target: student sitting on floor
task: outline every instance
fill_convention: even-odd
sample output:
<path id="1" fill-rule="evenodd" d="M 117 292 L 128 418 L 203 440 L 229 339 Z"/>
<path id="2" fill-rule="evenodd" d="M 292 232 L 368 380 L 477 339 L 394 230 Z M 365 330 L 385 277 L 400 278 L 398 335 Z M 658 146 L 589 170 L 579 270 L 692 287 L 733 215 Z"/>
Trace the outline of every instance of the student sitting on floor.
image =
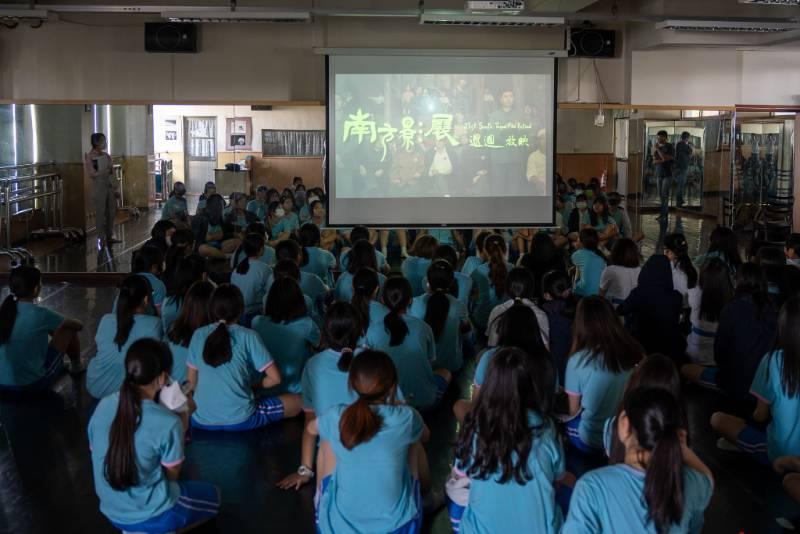
<path id="1" fill-rule="evenodd" d="M 253 376 L 258 375 L 260 387 L 268 389 L 281 383 L 281 374 L 270 355 L 264 347 L 257 333 L 238 324 L 244 313 L 244 302 L 241 292 L 234 286 L 225 284 L 216 288 L 209 303 L 210 318 L 212 323 L 197 330 L 192 337 L 189 348 L 188 379 L 194 394 L 197 410 L 191 418 L 192 426 L 199 429 L 219 431 L 244 431 L 260 428 L 285 418 L 293 417 L 301 412 L 300 399 L 294 395 L 255 398 L 253 391 Z"/>
<path id="2" fill-rule="evenodd" d="M 472 310 L 472 320 L 479 332 L 485 332 L 488 325 L 491 312 L 495 307 L 503 301 L 506 291 L 506 280 L 511 267 L 507 260 L 507 246 L 503 237 L 498 234 L 493 234 L 485 238 L 484 247 L 487 262 L 475 268 L 471 275 L 473 283 L 474 306 Z"/>
<path id="3" fill-rule="evenodd" d="M 216 184 L 212 181 L 208 181 L 204 186 L 204 191 L 199 198 L 195 217 L 196 216 L 202 215 L 206 207 L 207 201 L 210 197 L 216 194 Z"/>
<path id="4" fill-rule="evenodd" d="M 573 352 L 567 363 L 564 388 L 569 400 L 569 415 L 573 417 L 567 424 L 567 433 L 570 443 L 580 451 L 592 454 L 601 453 L 603 446 L 603 425 L 606 419 L 614 415 L 623 395 L 626 383 L 633 369 L 643 357 L 643 349 L 624 328 L 608 302 L 600 297 L 586 297 L 578 303 L 574 325 Z"/>
<path id="5" fill-rule="evenodd" d="M 368 268 L 361 268 L 353 277 L 353 296 L 351 302 L 357 311 L 364 333 L 374 324 L 382 324 L 384 318 L 389 312 L 388 308 L 381 303 L 378 299 L 378 295 L 380 290 L 380 281 L 379 274 L 372 269 Z"/>
<path id="6" fill-rule="evenodd" d="M 315 448 L 316 438 L 309 433 L 309 423 L 336 405 L 353 403 L 358 396 L 348 388 L 348 373 L 359 339 L 362 335 L 362 328 L 357 311 L 350 303 L 336 302 L 328 309 L 322 331 L 322 344 L 323 350 L 310 358 L 303 369 L 301 381 L 302 401 L 305 420 L 301 449 L 301 464 L 296 473 L 291 474 L 277 484 L 281 489 L 298 489 L 314 477 Z"/>
<path id="7" fill-rule="evenodd" d="M 134 252 L 131 261 L 131 269 L 132 273 L 146 278 L 151 288 L 151 297 L 149 303 L 148 313 L 155 315 L 160 315 L 161 309 L 167 294 L 166 286 L 160 278 L 162 274 L 164 257 L 158 248 L 150 246 L 146 246 Z"/>
<path id="8" fill-rule="evenodd" d="M 175 182 L 167 200 L 162 207 L 161 220 L 171 221 L 176 227 L 189 228 L 190 219 L 188 211 L 187 202 L 185 197 L 186 191 L 185 185 L 181 182 Z"/>
<path id="9" fill-rule="evenodd" d="M 41 290 L 41 272 L 33 267 L 21 266 L 12 270 L 9 276 L 9 294 L 0 307 L 0 391 L 39 391 L 49 389 L 64 367 L 64 354 L 70 358 L 73 372 L 81 370 L 80 359 L 80 344 L 77 333 L 83 329 L 82 323 L 74 319 L 66 318 L 48 308 L 34 304 Z"/>
<path id="10" fill-rule="evenodd" d="M 542 301 L 541 308 L 547 315 L 549 327 L 549 343 L 550 353 L 557 370 L 559 383 L 564 383 L 567 360 L 571 350 L 573 334 L 572 330 L 576 304 L 576 300 L 573 295 L 571 282 L 565 273 L 560 271 L 551 271 L 542 277 Z"/>
<path id="11" fill-rule="evenodd" d="M 537 289 L 541 283 L 543 276 L 547 273 L 554 270 L 560 271 L 566 274 L 567 270 L 564 253 L 555 244 L 546 233 L 537 232 L 533 239 L 533 247 L 532 252 L 520 258 L 517 265 L 530 271 L 533 276 Z"/>
<path id="12" fill-rule="evenodd" d="M 177 267 L 183 259 L 194 253 L 194 234 L 189 229 L 183 229 L 175 232 L 172 237 L 170 245 L 164 257 L 164 270 L 162 280 L 167 288 L 167 295 L 169 295 L 173 284 Z"/>
<path id="13" fill-rule="evenodd" d="M 689 304 L 691 311 L 691 331 L 687 338 L 687 347 L 686 351 L 692 363 L 704 366 L 715 366 L 714 355 L 714 346 L 720 317 L 723 307 L 733 298 L 734 290 L 727 266 L 721 259 L 714 258 L 706 262 L 700 274 L 698 285 L 689 290 Z"/>
<path id="14" fill-rule="evenodd" d="M 476 234 L 474 239 L 475 249 L 475 255 L 467 257 L 462 265 L 461 272 L 467 276 L 471 276 L 472 272 L 479 266 L 486 263 L 487 259 L 485 255 L 485 251 L 484 247 L 486 238 L 490 236 L 492 232 L 486 230 L 482 230 Z"/>
<path id="15" fill-rule="evenodd" d="M 458 270 L 458 260 L 459 256 L 455 248 L 449 245 L 439 245 L 434 252 L 433 260 L 443 260 L 449 263 L 454 271 L 455 284 L 457 288 L 456 297 L 463 306 L 468 309 L 473 285 L 471 277 Z M 427 280 L 422 283 L 427 283 Z"/>
<path id="16" fill-rule="evenodd" d="M 443 368 L 455 374 L 463 367 L 463 359 L 462 334 L 469 331 L 470 327 L 467 309 L 456 297 L 450 294 L 455 282 L 453 269 L 449 263 L 443 260 L 436 260 L 429 266 L 426 277 L 428 286 L 426 294 L 414 298 L 409 311 L 410 315 L 425 321 L 431 327 L 436 343 L 436 359 L 433 365 L 438 368 Z"/>
<path id="17" fill-rule="evenodd" d="M 192 221 L 192 229 L 195 234 L 195 244 L 197 248 L 197 253 L 204 257 L 220 259 L 224 259 L 226 255 L 232 253 L 239 246 L 240 241 L 236 236 L 231 225 L 225 222 L 223 213 L 224 209 L 224 200 L 222 196 L 213 193 L 208 199 L 201 215 L 194 217 Z"/>
<path id="18" fill-rule="evenodd" d="M 670 392 L 678 401 L 682 401 L 681 392 L 681 379 L 675 364 L 669 357 L 659 354 L 653 354 L 643 358 L 633 371 L 626 385 L 626 389 L 616 415 L 607 419 L 604 424 L 603 435 L 604 449 L 610 464 L 625 463 L 625 449 L 617 432 L 618 417 L 622 414 L 627 397 L 638 388 L 659 388 Z M 679 431 L 684 442 L 688 443 L 688 420 L 684 411 L 681 411 L 683 416 Z"/>
<path id="19" fill-rule="evenodd" d="M 391 359 L 384 352 L 365 351 L 353 360 L 349 370 L 348 386 L 359 397 L 350 405 L 339 404 L 310 423 L 310 433 L 319 435 L 321 440 L 318 467 L 318 484 L 319 500 L 317 508 L 318 530 L 324 534 L 351 532 L 378 532 L 401 533 L 420 532 L 422 525 L 422 493 L 426 493 L 430 484 L 427 459 L 422 443 L 428 439 L 430 433 L 418 412 L 409 406 L 397 403 L 398 374 Z M 369 496 L 369 505 L 365 506 L 364 496 Z"/>
<path id="20" fill-rule="evenodd" d="M 181 384 L 187 381 L 188 373 L 187 368 L 189 344 L 195 331 L 211 322 L 208 307 L 214 288 L 213 284 L 207 281 L 198 281 L 193 284 L 187 292 L 183 300 L 180 312 L 166 333 L 166 338 L 173 357 L 173 363 L 172 378 Z"/>
<path id="21" fill-rule="evenodd" d="M 250 224 L 259 221 L 258 217 L 247 209 L 247 194 L 236 192 L 231 194 L 229 210 L 224 218 L 225 222 L 233 227 L 234 233 L 239 234 L 245 231 L 246 227 Z"/>
<path id="22" fill-rule="evenodd" d="M 314 303 L 318 307 L 328 294 L 330 288 L 318 276 L 309 272 L 304 272 L 300 270 L 300 286 L 303 291 Z M 287 239 L 278 243 L 275 248 L 277 260 L 292 260 L 300 269 L 303 259 L 303 251 L 298 242 L 293 239 Z"/>
<path id="23" fill-rule="evenodd" d="M 794 296 L 783 305 L 779 315 L 775 350 L 762 358 L 752 382 L 750 392 L 757 400 L 757 405 L 752 417 L 756 424 L 767 424 L 766 432 L 739 417 L 719 412 L 712 415 L 711 427 L 725 439 L 717 443 L 722 448 L 729 449 L 734 445 L 761 463 L 768 466 L 780 456 L 800 456 L 800 429 L 797 416 L 800 405 L 800 329 L 800 297 Z"/>
<path id="24" fill-rule="evenodd" d="M 219 490 L 210 483 L 193 481 L 178 481 L 184 458 L 185 435 L 192 408 L 191 400 L 184 412 L 175 413 L 160 404 L 157 399 L 162 388 L 169 383 L 172 360 L 169 349 L 161 342 L 151 339 L 140 339 L 127 352 L 123 366 L 124 379 L 119 390 L 100 401 L 89 423 L 88 431 L 96 494 L 100 502 L 100 510 L 116 528 L 126 532 L 154 533 L 187 531 L 217 516 L 220 503 Z"/>
<path id="25" fill-rule="evenodd" d="M 535 313 L 543 345 L 549 349 L 549 323 L 547 315 L 535 302 L 536 296 L 534 276 L 526 269 L 517 266 L 509 272 L 506 283 L 506 296 L 508 300 L 494 307 L 490 313 L 488 326 L 486 331 L 487 341 L 487 346 L 492 347 L 498 346 L 499 340 L 499 318 L 517 302 L 530 308 Z"/>
<path id="26" fill-rule="evenodd" d="M 688 298 L 689 290 L 695 288 L 698 280 L 698 273 L 688 254 L 688 245 L 684 235 L 679 233 L 674 233 L 666 236 L 664 242 L 664 254 L 669 259 L 672 270 L 673 288 L 681 294 L 683 301 L 683 307 L 689 307 Z"/>
<path id="27" fill-rule="evenodd" d="M 164 335 L 161 318 L 146 314 L 150 300 L 151 290 L 147 279 L 138 275 L 130 275 L 124 279 L 120 287 L 115 313 L 103 315 L 98 326 L 95 337 L 97 352 L 88 365 L 86 384 L 87 391 L 95 398 L 100 399 L 117 391 L 125 378 L 124 358 L 130 346 L 136 341 L 143 338 L 161 339 Z"/>
<path id="28" fill-rule="evenodd" d="M 245 231 L 245 235 L 256 234 L 262 237 L 265 241 L 264 252 L 258 260 L 273 268 L 277 260 L 275 249 L 267 244 L 267 237 L 266 228 L 264 224 L 260 222 L 249 223 Z M 231 268 L 235 270 L 238 265 L 244 258 L 245 254 L 242 246 L 240 245 L 233 254 L 230 262 Z"/>
<path id="29" fill-rule="evenodd" d="M 305 363 L 313 354 L 313 350 L 320 344 L 320 331 L 310 316 L 305 304 L 304 296 L 298 283 L 290 278 L 282 278 L 275 281 L 270 289 L 262 315 L 257 315 L 252 322 L 252 329 L 258 333 L 265 347 L 274 359 L 281 373 L 282 380 L 275 392 L 297 394 L 301 393 L 301 377 Z"/>
<path id="30" fill-rule="evenodd" d="M 386 277 L 379 271 L 374 248 L 368 241 L 362 239 L 356 242 L 352 248 L 347 253 L 349 260 L 345 272 L 341 273 L 333 290 L 335 299 L 340 301 L 351 302 L 353 295 L 353 276 L 361 269 L 368 268 L 378 272 L 381 289 L 386 281 Z"/>
<path id="31" fill-rule="evenodd" d="M 671 393 L 662 389 L 639 388 L 628 396 L 617 425 L 617 433 L 625 448 L 625 462 L 591 471 L 578 480 L 571 498 L 569 512 L 562 533 L 567 534 L 591 532 L 633 532 L 642 533 L 677 532 L 698 533 L 702 531 L 705 510 L 709 503 L 713 492 L 713 478 L 710 470 L 689 447 L 681 443 L 680 434 L 682 411 L 678 402 Z"/>
<path id="32" fill-rule="evenodd" d="M 241 292 L 244 298 L 245 312 L 243 319 L 243 326 L 249 327 L 253 317 L 262 310 L 262 303 L 267 295 L 268 285 L 272 276 L 272 268 L 260 261 L 264 248 L 264 238 L 257 234 L 250 234 L 245 237 L 242 244 L 243 253 L 245 257 L 238 264 L 236 268 L 231 274 L 231 284 L 237 287 Z"/>
<path id="33" fill-rule="evenodd" d="M 738 268 L 743 264 L 739 251 L 738 238 L 735 232 L 730 228 L 722 226 L 717 226 L 712 232 L 710 236 L 710 244 L 707 253 L 699 256 L 694 259 L 694 264 L 702 268 L 703 264 L 709 259 L 713 257 L 718 257 L 727 263 L 729 269 L 733 275 L 736 275 Z"/>
<path id="34" fill-rule="evenodd" d="M 156 248 L 161 252 L 162 256 L 165 255 L 171 244 L 171 239 L 177 230 L 176 226 L 171 220 L 160 220 L 156 222 L 151 230 L 151 238 L 144 243 L 143 247 L 151 246 Z"/>
<path id="35" fill-rule="evenodd" d="M 287 236 L 280 239 L 285 239 L 296 232 L 299 228 L 300 224 L 298 215 L 295 211 L 295 205 L 293 195 L 287 194 L 280 199 L 280 207 L 283 213 L 280 219 L 272 228 L 272 233 L 273 237 L 286 235 Z"/>
<path id="36" fill-rule="evenodd" d="M 320 243 L 321 237 L 320 230 L 313 222 L 302 225 L 299 231 L 300 241 L 303 248 L 303 260 L 300 267 L 301 271 L 316 275 L 328 286 L 332 288 L 333 282 L 333 275 L 332 271 L 336 268 L 337 262 L 335 256 L 328 251 L 320 248 Z"/>
<path id="37" fill-rule="evenodd" d="M 259 185 L 256 190 L 256 197 L 248 202 L 246 207 L 247 211 L 254 214 L 260 221 L 265 221 L 267 214 L 268 202 L 267 204 L 268 187 L 264 185 Z"/>
<path id="38" fill-rule="evenodd" d="M 343 248 L 340 253 L 339 260 L 341 270 L 346 271 L 350 271 L 350 266 L 351 252 L 357 242 L 361 240 L 365 240 L 372 244 L 376 263 L 375 269 L 380 273 L 386 274 L 390 271 L 390 267 L 386 260 L 386 256 L 376 249 L 374 247 L 370 229 L 364 226 L 355 226 L 349 233 L 349 240 L 352 248 Z"/>
<path id="39" fill-rule="evenodd" d="M 187 292 L 194 283 L 200 281 L 207 281 L 208 277 L 208 270 L 206 260 L 197 254 L 181 259 L 174 274 L 174 281 L 171 289 L 167 289 L 167 296 L 161 310 L 161 316 L 164 332 L 169 332 L 171 323 L 176 319 L 180 312 Z"/>
<path id="40" fill-rule="evenodd" d="M 425 322 L 406 313 L 412 302 L 410 283 L 404 278 L 398 277 L 387 280 L 383 293 L 383 302 L 389 310 L 382 323 L 373 324 L 366 332 L 365 341 L 370 348 L 388 353 L 397 367 L 401 388 L 410 405 L 424 410 L 436 407 L 439 403 L 450 382 L 451 374 L 448 370 L 440 368 L 433 370 L 433 365 L 436 360 L 436 345 L 432 330 Z"/>
<path id="41" fill-rule="evenodd" d="M 556 486 L 566 475 L 564 457 L 556 426 L 550 416 L 555 392 L 555 372 L 549 360 L 534 359 L 518 348 L 502 348 L 492 358 L 481 393 L 461 428 L 456 446 L 453 474 L 448 482 L 449 510 L 453 532 L 465 534 L 473 533 L 516 532 L 559 533 L 563 520 L 563 511 L 556 504 Z"/>
<path id="42" fill-rule="evenodd" d="M 412 293 L 414 297 L 424 294 L 423 280 L 432 260 L 435 251 L 438 246 L 438 241 L 434 237 L 424 234 L 417 237 L 412 245 L 409 257 L 404 260 L 401 266 L 402 275 L 410 282 L 412 289 Z"/>
<path id="43" fill-rule="evenodd" d="M 599 290 L 599 295 L 604 297 L 616 307 L 623 303 L 630 293 L 638 284 L 638 278 L 641 270 L 639 249 L 634 241 L 626 238 L 621 238 L 616 241 L 611 251 L 610 264 L 606 267 L 601 276 Z"/>
<path id="44" fill-rule="evenodd" d="M 575 269 L 574 282 L 574 291 L 577 296 L 585 297 L 599 294 L 601 276 L 607 264 L 605 257 L 599 249 L 599 234 L 592 228 L 585 228 L 580 231 L 576 250 L 570 257 Z"/>
<path id="45" fill-rule="evenodd" d="M 588 228 L 594 229 L 598 234 L 600 246 L 604 246 L 619 235 L 619 230 L 616 225 L 614 218 L 610 216 L 608 205 L 605 197 L 599 196 L 593 200 L 591 208 L 582 214 L 581 229 Z"/>

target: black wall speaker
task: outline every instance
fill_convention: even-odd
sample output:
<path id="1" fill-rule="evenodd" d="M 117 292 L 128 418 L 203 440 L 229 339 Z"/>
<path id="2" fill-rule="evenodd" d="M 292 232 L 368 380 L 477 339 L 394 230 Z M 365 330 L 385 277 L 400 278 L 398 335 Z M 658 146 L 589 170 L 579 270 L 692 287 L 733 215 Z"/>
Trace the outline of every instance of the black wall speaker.
<path id="1" fill-rule="evenodd" d="M 145 23 L 145 49 L 147 52 L 162 53 L 197 53 L 197 25 L 189 23 Z"/>
<path id="2" fill-rule="evenodd" d="M 572 29 L 570 35 L 571 41 L 569 44 L 568 55 L 572 57 L 614 57 L 615 53 L 615 31 L 611 30 L 587 29 L 582 29 Z"/>

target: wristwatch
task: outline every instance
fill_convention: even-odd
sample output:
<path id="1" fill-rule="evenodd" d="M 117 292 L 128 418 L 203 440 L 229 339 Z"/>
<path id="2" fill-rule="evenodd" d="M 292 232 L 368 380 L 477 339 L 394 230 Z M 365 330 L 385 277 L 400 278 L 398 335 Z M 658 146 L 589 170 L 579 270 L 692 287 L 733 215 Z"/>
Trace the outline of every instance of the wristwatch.
<path id="1" fill-rule="evenodd" d="M 300 465 L 297 471 L 297 475 L 304 477 L 312 477 L 314 476 L 314 472 L 308 467 L 304 465 Z"/>

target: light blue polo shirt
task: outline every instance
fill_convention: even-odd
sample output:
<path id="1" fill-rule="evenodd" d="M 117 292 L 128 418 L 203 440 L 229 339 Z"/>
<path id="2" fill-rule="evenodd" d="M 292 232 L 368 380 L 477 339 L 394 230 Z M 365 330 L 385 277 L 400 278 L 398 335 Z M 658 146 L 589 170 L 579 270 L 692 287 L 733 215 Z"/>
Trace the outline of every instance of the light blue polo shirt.
<path id="1" fill-rule="evenodd" d="M 188 216 L 188 211 L 187 202 L 185 198 L 178 199 L 177 195 L 169 198 L 163 205 L 161 215 L 161 220 L 170 220 L 170 219 L 184 216 Z"/>
<path id="2" fill-rule="evenodd" d="M 580 296 L 589 296 L 598 295 L 602 273 L 606 266 L 605 260 L 597 254 L 586 249 L 578 249 L 571 256 L 572 263 L 578 268 L 579 274 L 574 284 L 575 293 Z"/>
<path id="3" fill-rule="evenodd" d="M 109 447 L 111 427 L 115 418 L 119 401 L 119 392 L 115 392 L 100 401 L 89 422 L 88 431 L 95 487 L 100 503 L 100 511 L 112 522 L 123 525 L 132 525 L 149 520 L 173 508 L 180 497 L 180 489 L 178 483 L 167 479 L 164 468 L 179 465 L 184 461 L 183 445 L 184 435 L 180 418 L 169 410 L 150 400 L 142 400 L 142 414 L 134 435 L 134 446 L 139 483 L 123 492 L 112 488 L 105 477 L 105 460 Z"/>
<path id="4" fill-rule="evenodd" d="M 298 215 L 295 213 L 290 213 L 286 215 L 272 227 L 271 237 L 274 239 L 282 233 L 287 232 L 292 233 L 296 231 L 300 226 Z"/>
<path id="5" fill-rule="evenodd" d="M 485 534 L 502 533 L 513 533 L 533 531 L 545 534 L 558 534 L 563 522 L 563 513 L 556 503 L 554 482 L 560 479 L 565 473 L 565 459 L 555 424 L 530 411 L 528 418 L 531 430 L 534 436 L 527 464 L 532 479 L 522 485 L 512 479 L 502 484 L 498 481 L 502 473 L 499 469 L 486 479 L 470 478 L 469 501 L 461 518 L 460 532 Z M 455 469 L 463 476 L 470 465 L 457 462 Z"/>
<path id="6" fill-rule="evenodd" d="M 152 338 L 158 340 L 163 338 L 162 322 L 159 317 L 141 314 L 134 315 L 134 323 L 127 340 L 120 349 L 114 341 L 117 331 L 117 319 L 115 314 L 106 314 L 102 318 L 98 326 L 95 337 L 95 343 L 97 347 L 96 355 L 90 360 L 87 370 L 86 387 L 88 392 L 94 397 L 99 399 L 118 391 L 125 377 L 124 359 L 130 346 L 136 341 L 143 338 Z"/>
<path id="7" fill-rule="evenodd" d="M 339 421 L 347 405 L 337 405 L 318 418 L 320 438 L 329 442 L 336 458 L 336 466 L 326 490 L 321 494 L 319 504 L 319 528 L 321 532 L 341 534 L 392 532 L 403 526 L 416 516 L 418 511 L 415 499 L 414 483 L 408 465 L 408 448 L 420 439 L 424 425 L 421 417 L 417 411 L 405 405 L 377 405 L 372 407 L 381 417 L 382 423 L 379 432 L 368 441 L 349 450 L 342 445 L 339 430 Z"/>
<path id="8" fill-rule="evenodd" d="M 386 259 L 382 252 L 375 250 L 375 253 L 377 268 L 378 271 L 383 271 L 385 267 L 386 263 Z M 344 252 L 346 253 L 341 254 L 339 259 L 340 265 L 342 271 L 347 271 L 349 264 L 349 252 Z"/>
<path id="9" fill-rule="evenodd" d="M 188 378 L 187 374 L 188 348 L 168 340 L 168 345 L 172 354 L 173 360 L 173 366 L 170 375 L 172 379 L 180 384 L 184 383 Z"/>
<path id="10" fill-rule="evenodd" d="M 602 217 L 598 216 L 598 224 L 594 225 L 591 224 L 591 218 L 588 210 L 581 215 L 581 224 L 590 226 L 598 232 L 601 232 L 605 230 L 609 224 L 615 223 L 615 218 L 609 214 L 609 223 L 604 223 Z"/>
<path id="11" fill-rule="evenodd" d="M 145 272 L 135 273 L 136 275 L 141 276 L 147 279 L 151 288 L 150 301 L 148 305 L 147 312 L 150 315 L 158 315 L 160 311 L 156 310 L 162 306 L 166 298 L 167 292 L 165 284 L 157 277 L 151 273 Z M 117 294 L 112 305 L 112 313 L 116 313 L 119 296 L 119 291 Z"/>
<path id="12" fill-rule="evenodd" d="M 38 306 L 31 302 L 16 301 L 17 315 L 9 338 L 4 344 L 0 345 L 0 384 L 7 386 L 27 386 L 45 377 L 45 367 L 49 346 L 49 334 L 57 329 L 64 321 L 64 317 L 48 308 Z"/>
<path id="13" fill-rule="evenodd" d="M 607 532 L 657 534 L 655 526 L 648 518 L 648 511 L 644 494 L 645 472 L 625 464 L 616 464 L 591 471 L 585 474 L 578 480 L 570 501 L 569 512 L 561 534 L 575 534 Z M 713 490 L 711 480 L 704 474 L 684 465 L 683 470 L 683 514 L 680 524 L 675 524 L 669 529 L 668 534 L 690 533 L 699 534 L 702 530 L 705 510 L 710 502 Z"/>
<path id="14" fill-rule="evenodd" d="M 312 304 L 315 304 L 321 297 L 322 299 L 329 290 L 329 288 L 317 276 L 308 272 L 301 271 L 300 276 L 300 288 L 304 295 L 308 297 Z M 266 292 L 262 301 L 266 304 L 266 299 L 274 281 L 274 276 L 270 275 L 268 279 L 266 287 Z M 316 309 L 314 305 L 308 310 Z"/>
<path id="15" fill-rule="evenodd" d="M 445 368 L 452 372 L 460 370 L 463 365 L 463 357 L 461 333 L 461 324 L 469 320 L 467 310 L 459 300 L 451 295 L 446 295 L 450 304 L 445 325 L 436 343 L 436 360 L 434 364 L 436 368 Z M 413 299 L 409 314 L 424 321 L 427 310 L 427 305 L 431 295 L 425 294 Z"/>
<path id="16" fill-rule="evenodd" d="M 485 263 L 482 259 L 477 256 L 468 256 L 462 266 L 461 271 L 464 275 L 470 276 L 475 269 L 479 266 Z"/>
<path id="17" fill-rule="evenodd" d="M 579 432 L 580 439 L 585 443 L 597 449 L 603 448 L 603 430 L 606 419 L 615 415 L 622 400 L 628 379 L 632 373 L 632 369 L 617 373 L 613 373 L 604 368 L 602 355 L 588 362 L 588 351 L 579 351 L 568 358 L 565 376 L 565 390 L 568 395 L 580 397 L 581 406 Z"/>
<path id="18" fill-rule="evenodd" d="M 759 399 L 769 404 L 771 420 L 767 427 L 767 451 L 769 459 L 773 461 L 779 457 L 789 455 L 800 455 L 800 419 L 798 415 L 800 411 L 800 395 L 789 397 L 785 392 L 782 386 L 781 376 L 784 363 L 783 350 L 778 350 L 762 358 L 754 377 L 751 388 L 751 393 Z"/>
<path id="19" fill-rule="evenodd" d="M 490 267 L 490 263 L 483 263 L 475 268 L 471 275 L 473 287 L 477 288 L 478 292 L 472 313 L 473 321 L 477 327 L 479 332 L 485 332 L 489 317 L 493 308 L 505 300 L 503 294 L 506 288 L 501 288 L 501 292 L 499 295 L 489 279 Z M 512 267 L 509 263 L 507 266 L 509 273 Z"/>
<path id="20" fill-rule="evenodd" d="M 259 260 L 272 268 L 276 262 L 276 254 L 274 248 L 267 245 L 265 245 L 264 252 Z M 244 251 L 240 246 L 231 257 L 230 262 L 231 269 L 235 269 L 236 265 L 244 258 Z"/>
<path id="21" fill-rule="evenodd" d="M 249 201 L 246 207 L 246 211 L 250 212 L 254 214 L 263 222 L 266 217 L 268 206 L 266 202 L 261 202 L 255 199 L 250 201 Z"/>
<path id="22" fill-rule="evenodd" d="M 308 256 L 308 263 L 300 267 L 301 271 L 316 275 L 325 283 L 331 287 L 333 283 L 333 277 L 331 271 L 335 269 L 337 264 L 335 256 L 330 252 L 318 247 L 306 247 L 305 250 Z"/>
<path id="23" fill-rule="evenodd" d="M 357 395 L 348 389 L 348 371 L 339 371 L 338 362 L 342 354 L 332 349 L 327 349 L 314 355 L 307 361 L 302 373 L 301 382 L 303 410 L 307 412 L 314 412 L 318 417 L 334 406 L 341 404 L 349 404 L 357 400 Z"/>
<path id="24" fill-rule="evenodd" d="M 248 419 L 255 412 L 255 402 L 252 379 L 255 373 L 264 373 L 268 367 L 274 364 L 273 359 L 262 343 L 258 334 L 252 330 L 236 325 L 226 325 L 231 341 L 232 357 L 230 361 L 217 367 L 210 366 L 203 360 L 203 351 L 207 337 L 220 325 L 214 323 L 197 329 L 192 337 L 189 348 L 188 366 L 197 370 L 198 380 L 194 396 L 197 408 L 192 417 L 194 421 L 203 425 L 235 425 Z"/>
<path id="25" fill-rule="evenodd" d="M 390 335 L 382 322 L 373 324 L 367 331 L 365 338 L 366 344 L 373 349 L 386 352 L 394 362 L 397 369 L 400 387 L 411 406 L 425 408 L 432 407 L 436 401 L 437 385 L 435 380 L 432 366 L 436 359 L 436 346 L 433 334 L 430 328 L 424 321 L 409 315 L 403 315 L 402 318 L 408 327 L 409 332 L 400 345 L 390 346 Z"/>
<path id="26" fill-rule="evenodd" d="M 163 332 L 167 334 L 172 323 L 179 315 L 183 299 L 181 299 L 180 305 L 176 296 L 175 296 L 171 296 L 165 298 L 161 308 L 161 317 L 163 328 Z"/>
<path id="27" fill-rule="evenodd" d="M 458 289 L 456 298 L 461 302 L 466 309 L 469 309 L 469 301 L 471 297 L 473 282 L 471 277 L 461 272 L 454 272 L 454 276 L 456 280 L 457 288 Z M 424 276 L 422 283 L 423 287 L 427 289 L 427 276 Z"/>
<path id="28" fill-rule="evenodd" d="M 353 274 L 344 271 L 339 277 L 333 291 L 334 291 L 334 297 L 337 301 L 350 302 L 352 301 L 353 293 Z M 378 295 L 380 295 L 386 281 L 386 276 L 381 273 L 378 273 L 379 283 L 379 287 L 380 287 Z"/>
<path id="29" fill-rule="evenodd" d="M 245 312 L 249 314 L 255 314 L 262 311 L 262 304 L 267 293 L 269 284 L 272 277 L 272 268 L 258 260 L 250 259 L 248 271 L 244 274 L 240 274 L 235 269 L 231 274 L 231 284 L 239 288 L 244 298 Z"/>
<path id="30" fill-rule="evenodd" d="M 306 362 L 314 353 L 314 349 L 320 344 L 320 331 L 311 318 L 307 316 L 288 323 L 274 323 L 270 317 L 259 315 L 253 319 L 251 328 L 258 333 L 265 347 L 277 364 L 282 376 L 281 384 L 273 390 L 269 390 L 271 394 L 291 393 L 296 394 L 301 392 L 301 376 Z"/>
<path id="31" fill-rule="evenodd" d="M 412 289 L 412 293 L 414 297 L 424 294 L 426 289 L 423 285 L 423 281 L 426 276 L 428 269 L 432 262 L 430 259 L 412 256 L 405 259 L 401 266 L 401 270 L 404 277 L 410 282 Z"/>

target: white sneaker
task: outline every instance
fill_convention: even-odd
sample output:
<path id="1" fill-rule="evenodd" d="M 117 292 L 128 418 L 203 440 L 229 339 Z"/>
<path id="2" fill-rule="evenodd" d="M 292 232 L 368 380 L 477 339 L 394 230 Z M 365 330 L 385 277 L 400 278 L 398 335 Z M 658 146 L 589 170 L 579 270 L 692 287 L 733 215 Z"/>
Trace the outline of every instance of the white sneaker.
<path id="1" fill-rule="evenodd" d="M 716 445 L 718 449 L 731 452 L 743 452 L 737 446 L 733 444 L 725 438 L 722 437 L 717 440 Z"/>
<path id="2" fill-rule="evenodd" d="M 409 254 L 406 248 L 402 246 L 401 251 L 401 257 L 404 258 L 408 258 L 409 256 Z"/>

